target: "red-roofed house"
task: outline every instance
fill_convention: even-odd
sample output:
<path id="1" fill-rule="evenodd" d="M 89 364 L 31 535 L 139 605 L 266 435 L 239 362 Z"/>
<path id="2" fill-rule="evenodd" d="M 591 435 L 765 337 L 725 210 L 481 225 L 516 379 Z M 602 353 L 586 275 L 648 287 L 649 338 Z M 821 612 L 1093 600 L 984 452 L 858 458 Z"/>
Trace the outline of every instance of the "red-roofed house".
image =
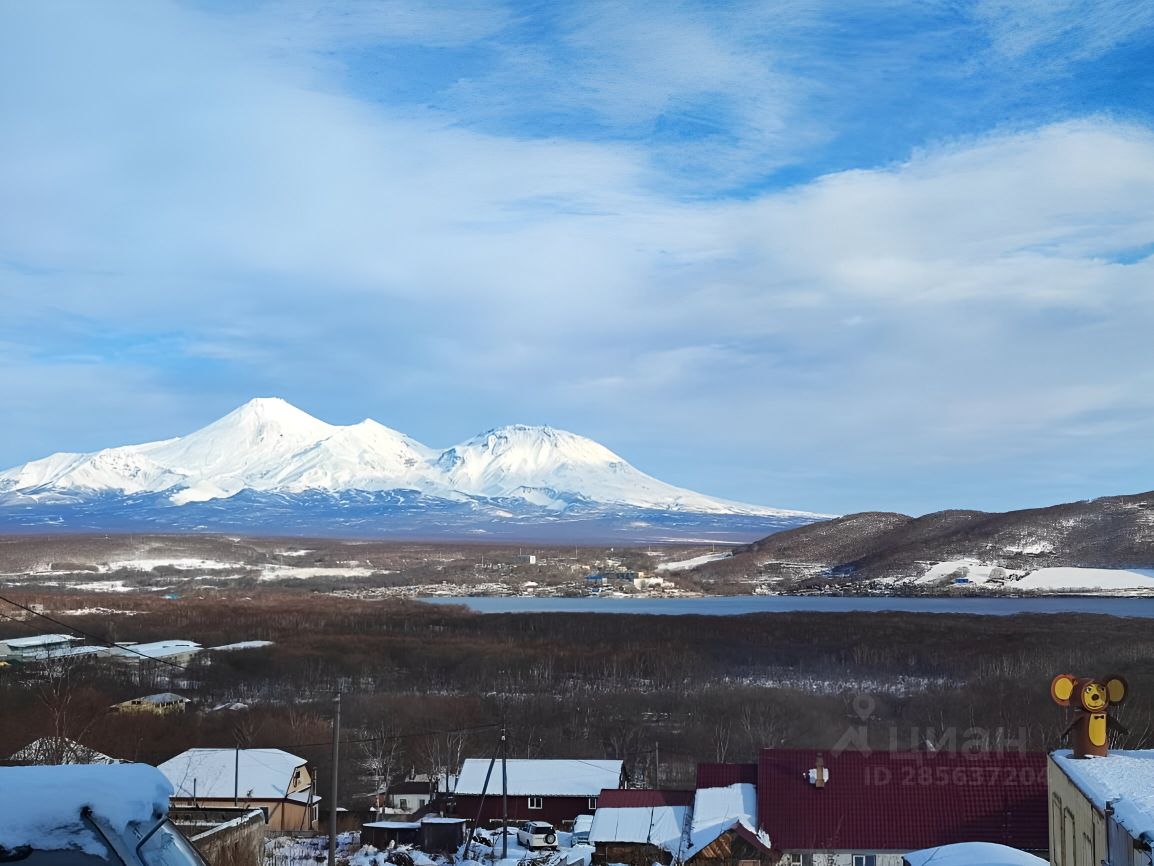
<path id="1" fill-rule="evenodd" d="M 706 788 L 727 787 L 734 784 L 751 784 L 756 785 L 758 776 L 758 765 L 754 763 L 698 763 L 696 777 L 696 785 L 698 789 Z"/>
<path id="2" fill-rule="evenodd" d="M 507 764 L 507 799 L 509 820 L 513 823 L 528 820 L 547 821 L 559 827 L 568 825 L 579 815 L 593 813 L 598 807 L 601 790 L 619 788 L 624 781 L 622 761 L 590 759 L 508 759 Z M 453 796 L 456 815 L 482 824 L 497 822 L 502 818 L 502 763 L 498 760 L 490 772 L 490 760 L 469 758 L 463 762 Z"/>
<path id="3" fill-rule="evenodd" d="M 1044 855 L 1048 848 L 1046 755 L 1038 753 L 856 752 L 833 753 L 810 750 L 764 749 L 758 764 L 758 806 L 760 829 L 768 834 L 774 850 L 783 852 L 782 864 L 805 866 L 901 866 L 903 853 L 959 842 L 993 842 Z"/>

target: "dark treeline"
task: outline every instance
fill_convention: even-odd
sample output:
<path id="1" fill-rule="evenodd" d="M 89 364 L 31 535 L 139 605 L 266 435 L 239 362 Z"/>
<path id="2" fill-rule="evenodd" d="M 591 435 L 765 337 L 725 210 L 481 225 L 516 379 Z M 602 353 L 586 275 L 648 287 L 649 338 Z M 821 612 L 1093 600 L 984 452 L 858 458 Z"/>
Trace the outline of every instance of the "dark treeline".
<path id="1" fill-rule="evenodd" d="M 495 724 L 506 723 L 514 757 L 622 757 L 638 783 L 688 784 L 696 760 L 749 760 L 761 746 L 835 747 L 864 732 L 873 748 L 974 747 L 1047 749 L 1059 747 L 1067 719 L 1048 697 L 1054 673 L 1126 675 L 1133 695 L 1119 715 L 1130 731 L 1121 744 L 1134 748 L 1154 744 L 1154 635 L 1146 620 L 1083 616 L 971 616 L 904 614 L 759 614 L 737 617 L 529 614 L 478 615 L 459 608 L 400 602 L 368 602 L 284 590 L 166 600 L 153 595 L 19 596 L 55 611 L 103 606 L 140 614 L 52 615 L 109 641 L 187 638 L 209 646 L 256 639 L 275 641 L 274 647 L 200 656 L 184 671 L 157 664 L 130 666 L 103 661 L 0 670 L 0 757 L 43 735 L 68 736 L 114 756 L 158 762 L 190 746 L 268 746 L 295 751 L 327 773 L 330 698 L 338 687 L 344 696 L 345 794 L 351 800 L 409 769 L 443 774 L 463 757 L 490 754 L 496 741 Z M 113 702 L 164 689 L 194 698 L 199 711 L 168 718 L 108 713 Z M 43 620 L 0 621 L 0 637 L 60 630 Z M 246 702 L 247 711 L 205 712 L 225 700 Z"/>

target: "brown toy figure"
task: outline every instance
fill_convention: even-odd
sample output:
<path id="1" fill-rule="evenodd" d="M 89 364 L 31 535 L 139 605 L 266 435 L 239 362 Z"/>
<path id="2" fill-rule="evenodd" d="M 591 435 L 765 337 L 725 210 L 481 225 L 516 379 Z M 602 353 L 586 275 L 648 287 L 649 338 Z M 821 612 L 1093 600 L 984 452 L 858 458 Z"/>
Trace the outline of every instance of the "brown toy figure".
<path id="1" fill-rule="evenodd" d="M 1079 758 L 1108 756 L 1108 734 L 1111 725 L 1128 734 L 1126 729 L 1107 713 L 1108 707 L 1123 702 L 1127 693 L 1127 683 L 1122 676 L 1112 675 L 1100 680 L 1089 678 L 1077 678 L 1068 674 L 1060 674 L 1053 679 L 1051 686 L 1051 696 L 1056 703 L 1065 707 L 1074 706 L 1075 718 L 1065 733 L 1074 732 L 1071 745 L 1073 756 Z"/>

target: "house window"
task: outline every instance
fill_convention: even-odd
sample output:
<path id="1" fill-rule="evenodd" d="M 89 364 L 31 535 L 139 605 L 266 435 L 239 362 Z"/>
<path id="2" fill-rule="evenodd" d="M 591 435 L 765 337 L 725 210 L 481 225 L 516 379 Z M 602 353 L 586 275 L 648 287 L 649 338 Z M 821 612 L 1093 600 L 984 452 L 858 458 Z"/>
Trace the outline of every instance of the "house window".
<path id="1" fill-rule="evenodd" d="M 543 797 L 528 797 L 528 808 L 532 810 L 538 810 L 543 809 Z"/>
<path id="2" fill-rule="evenodd" d="M 590 797 L 587 802 L 587 806 L 589 810 L 596 810 L 598 807 L 598 797 Z"/>
<path id="3" fill-rule="evenodd" d="M 408 803 L 406 798 L 400 798 L 399 801 L 398 807 L 403 810 L 408 810 Z"/>
<path id="4" fill-rule="evenodd" d="M 854 854 L 852 860 L 852 866 L 876 866 L 876 855 L 871 854 L 867 855 L 860 855 Z"/>

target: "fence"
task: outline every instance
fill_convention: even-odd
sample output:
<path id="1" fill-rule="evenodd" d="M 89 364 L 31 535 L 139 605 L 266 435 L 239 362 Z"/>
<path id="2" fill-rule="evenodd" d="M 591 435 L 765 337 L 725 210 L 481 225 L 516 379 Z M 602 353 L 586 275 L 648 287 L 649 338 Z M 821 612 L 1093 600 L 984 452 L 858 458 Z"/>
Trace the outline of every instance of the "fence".
<path id="1" fill-rule="evenodd" d="M 243 815 L 199 833 L 191 838 L 192 843 L 211 866 L 262 866 L 265 832 L 265 816 L 261 810 L 252 810 Z"/>

